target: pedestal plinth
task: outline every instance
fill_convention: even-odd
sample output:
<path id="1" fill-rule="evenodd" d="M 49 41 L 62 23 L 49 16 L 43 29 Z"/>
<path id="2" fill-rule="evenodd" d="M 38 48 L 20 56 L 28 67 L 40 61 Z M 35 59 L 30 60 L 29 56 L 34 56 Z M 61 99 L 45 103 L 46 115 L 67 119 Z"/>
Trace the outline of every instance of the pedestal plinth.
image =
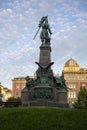
<path id="1" fill-rule="evenodd" d="M 41 46 L 40 49 L 40 54 L 39 61 L 40 65 L 45 66 L 49 65 L 51 62 L 51 47 L 49 46 Z"/>

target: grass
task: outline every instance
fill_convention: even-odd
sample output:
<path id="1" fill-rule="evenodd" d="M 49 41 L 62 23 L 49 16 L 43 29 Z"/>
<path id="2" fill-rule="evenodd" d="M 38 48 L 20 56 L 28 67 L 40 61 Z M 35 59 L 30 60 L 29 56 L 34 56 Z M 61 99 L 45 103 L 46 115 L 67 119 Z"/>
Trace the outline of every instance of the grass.
<path id="1" fill-rule="evenodd" d="M 80 110 L 75 109 L 71 109 L 53 108 L 0 108 L 0 130 L 87 130 L 87 110 L 85 109 L 78 109 Z"/>

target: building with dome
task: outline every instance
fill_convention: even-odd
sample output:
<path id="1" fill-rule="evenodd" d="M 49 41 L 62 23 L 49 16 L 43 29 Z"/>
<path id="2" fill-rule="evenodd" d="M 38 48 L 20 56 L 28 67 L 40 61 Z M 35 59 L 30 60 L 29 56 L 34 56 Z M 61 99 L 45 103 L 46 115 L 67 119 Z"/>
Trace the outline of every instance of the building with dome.
<path id="1" fill-rule="evenodd" d="M 76 60 L 75 62 L 75 60 L 71 58 L 71 59 L 68 60 L 64 65 L 63 71 L 64 77 L 66 81 L 66 84 L 68 88 L 68 102 L 71 103 L 75 102 L 77 99 L 78 93 L 80 89 L 80 87 L 86 87 L 87 89 L 87 68 L 80 68 L 80 66 L 77 62 Z"/>

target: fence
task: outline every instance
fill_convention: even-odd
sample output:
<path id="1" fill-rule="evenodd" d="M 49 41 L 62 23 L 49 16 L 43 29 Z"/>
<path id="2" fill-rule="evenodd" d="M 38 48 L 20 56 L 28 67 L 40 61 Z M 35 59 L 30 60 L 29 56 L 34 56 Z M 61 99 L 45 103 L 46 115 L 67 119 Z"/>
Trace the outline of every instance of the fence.
<path id="1" fill-rule="evenodd" d="M 17 107 L 21 106 L 22 103 L 20 102 L 0 102 L 0 106 L 7 107 Z"/>

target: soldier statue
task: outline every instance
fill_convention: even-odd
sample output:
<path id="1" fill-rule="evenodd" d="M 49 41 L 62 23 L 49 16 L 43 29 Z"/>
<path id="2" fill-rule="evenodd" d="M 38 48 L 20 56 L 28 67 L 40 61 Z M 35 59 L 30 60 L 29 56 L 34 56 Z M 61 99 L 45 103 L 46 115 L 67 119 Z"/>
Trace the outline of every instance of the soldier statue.
<path id="1" fill-rule="evenodd" d="M 49 25 L 48 22 L 47 16 L 44 17 L 43 16 L 39 24 L 39 27 L 42 27 L 42 30 L 40 34 L 40 38 L 42 42 L 42 44 L 45 43 L 50 42 L 50 36 L 52 33 Z M 49 36 L 49 34 L 50 34 L 50 35 Z"/>
<path id="2" fill-rule="evenodd" d="M 36 33 L 33 39 L 34 40 L 36 36 L 40 29 L 41 27 L 42 29 L 40 34 L 40 38 L 43 45 L 44 44 L 50 43 L 50 38 L 51 40 L 50 35 L 52 34 L 48 21 L 48 16 L 43 16 L 45 17 L 42 17 L 40 22 L 38 26 L 39 28 Z"/>

